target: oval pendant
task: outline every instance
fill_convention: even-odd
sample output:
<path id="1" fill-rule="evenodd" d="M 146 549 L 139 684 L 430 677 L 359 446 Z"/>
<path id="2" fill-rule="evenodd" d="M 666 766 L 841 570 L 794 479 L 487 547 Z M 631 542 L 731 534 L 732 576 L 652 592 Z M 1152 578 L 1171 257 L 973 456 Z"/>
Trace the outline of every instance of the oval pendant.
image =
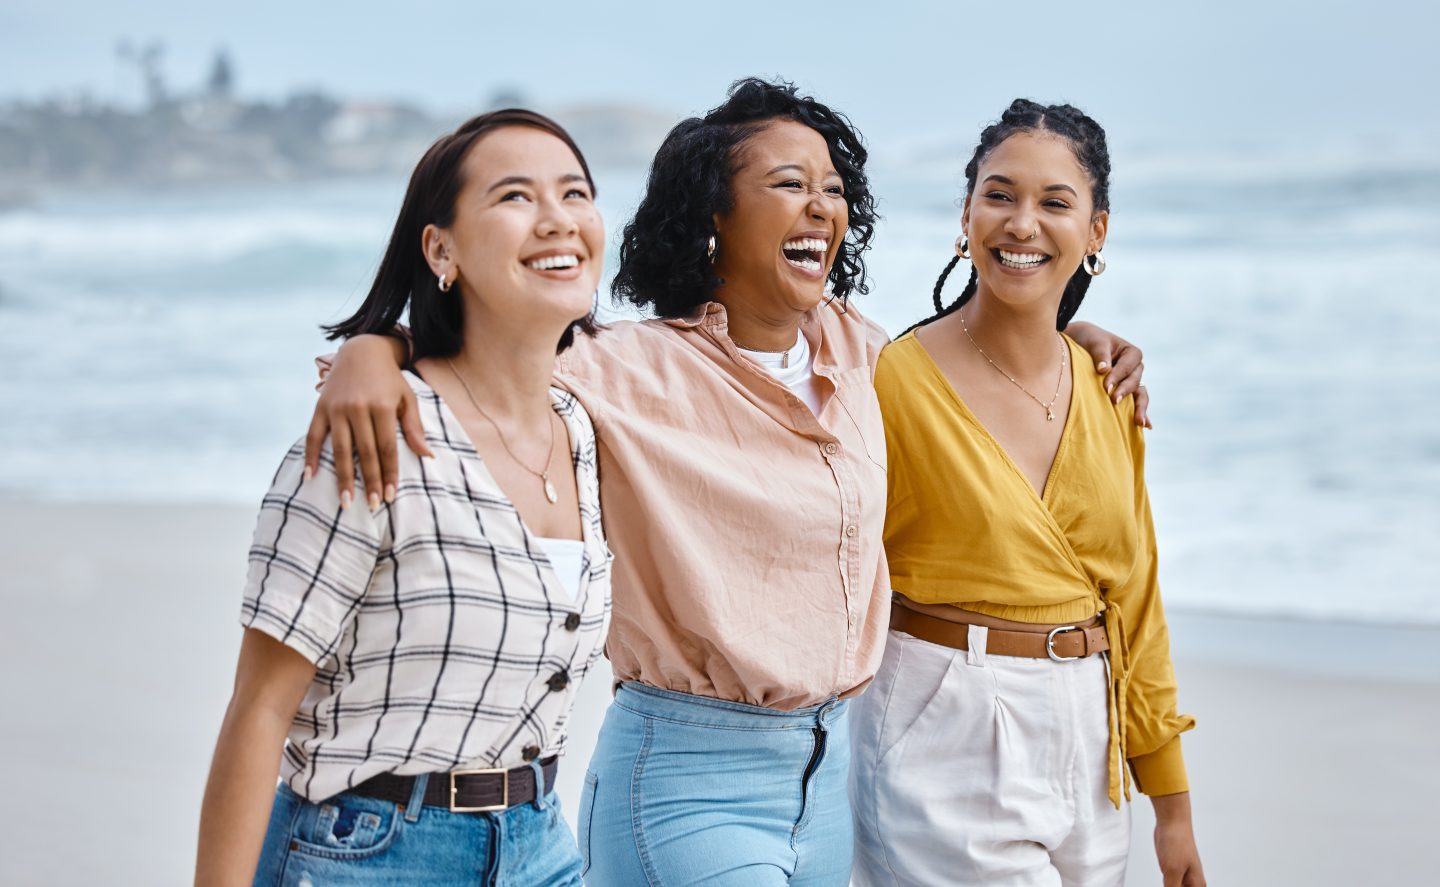
<path id="1" fill-rule="evenodd" d="M 1047 421 L 1053 421 L 1055 417 L 1052 410 L 1047 407 Z"/>
<path id="2" fill-rule="evenodd" d="M 556 489 L 547 476 L 543 480 L 545 495 L 550 504 L 554 504 L 558 502 L 558 494 Z"/>

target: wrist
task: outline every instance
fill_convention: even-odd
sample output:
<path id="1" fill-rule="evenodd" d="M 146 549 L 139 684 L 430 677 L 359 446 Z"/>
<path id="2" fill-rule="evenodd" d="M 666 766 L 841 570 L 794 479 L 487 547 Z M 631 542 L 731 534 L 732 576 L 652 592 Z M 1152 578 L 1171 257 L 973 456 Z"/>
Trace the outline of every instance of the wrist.
<path id="1" fill-rule="evenodd" d="M 1157 826 L 1188 825 L 1192 820 L 1190 797 L 1190 793 L 1188 791 L 1167 795 L 1152 796 L 1151 800 Z"/>

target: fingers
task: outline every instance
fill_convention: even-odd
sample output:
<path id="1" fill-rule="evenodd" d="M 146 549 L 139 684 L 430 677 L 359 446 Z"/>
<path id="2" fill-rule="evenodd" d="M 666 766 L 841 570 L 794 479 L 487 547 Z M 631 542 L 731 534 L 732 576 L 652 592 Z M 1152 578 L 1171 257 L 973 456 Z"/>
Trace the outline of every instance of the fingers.
<path id="1" fill-rule="evenodd" d="M 343 421 L 332 426 L 330 434 L 341 508 L 348 508 L 353 500 L 354 488 L 353 447 L 352 443 L 351 424 Z"/>
<path id="2" fill-rule="evenodd" d="M 1149 396 L 1147 387 L 1142 384 L 1138 388 L 1136 395 L 1134 421 L 1139 426 L 1148 429 L 1152 429 L 1153 425 L 1148 415 Z"/>
<path id="3" fill-rule="evenodd" d="M 320 454 L 329 429 L 329 419 L 318 407 L 312 418 L 306 437 L 304 463 L 304 479 L 308 481 L 317 474 Z"/>
<path id="4" fill-rule="evenodd" d="M 393 415 L 389 410 L 373 408 L 370 416 L 373 433 L 375 440 L 381 481 L 383 485 L 383 498 L 386 503 L 393 502 L 396 488 L 398 484 L 398 460 L 396 436 L 394 432 Z M 367 489 L 382 489 L 369 486 L 367 473 Z M 362 473 L 365 468 L 362 461 Z"/>
<path id="5" fill-rule="evenodd" d="M 372 512 L 380 507 L 383 486 L 381 475 L 374 424 L 370 414 L 362 414 L 358 421 L 352 422 L 352 431 L 354 435 L 354 447 L 359 459 L 363 485 L 365 490 L 368 504 Z"/>
<path id="6" fill-rule="evenodd" d="M 1135 391 L 1142 380 L 1143 372 L 1142 354 L 1138 348 L 1127 344 L 1115 355 L 1112 367 L 1106 377 L 1106 389 L 1113 402 L 1117 403 L 1122 399 Z"/>
<path id="7" fill-rule="evenodd" d="M 428 446 L 419 416 L 418 402 L 414 392 L 407 386 L 403 394 L 399 409 L 399 419 L 408 447 L 418 456 L 434 458 L 434 454 Z"/>

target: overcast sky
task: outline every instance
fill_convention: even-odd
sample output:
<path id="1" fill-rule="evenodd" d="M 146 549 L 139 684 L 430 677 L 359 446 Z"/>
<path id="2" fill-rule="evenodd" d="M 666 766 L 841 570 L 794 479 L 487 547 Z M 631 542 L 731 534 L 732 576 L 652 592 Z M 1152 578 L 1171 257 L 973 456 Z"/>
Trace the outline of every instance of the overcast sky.
<path id="1" fill-rule="evenodd" d="M 1016 95 L 1075 102 L 1115 132 L 1147 137 L 1308 137 L 1327 133 L 1440 134 L 1440 4 L 1418 0 L 1313 0 L 1307 3 L 1219 0 L 1196 3 L 968 3 L 952 0 L 793 3 L 722 0 L 718 2 L 371 2 L 326 3 L 262 0 L 224 4 L 153 0 L 137 12 L 111 2 L 10 2 L 0 8 L 0 99 L 86 92 L 103 97 L 139 95 L 136 77 L 116 64 L 116 41 L 164 40 L 169 82 L 179 90 L 200 82 L 217 47 L 231 51 L 243 95 L 279 96 L 307 86 L 346 96 L 404 98 L 455 113 L 473 112 L 498 88 L 518 87 L 539 104 L 579 100 L 632 101 L 687 114 L 716 105 L 729 81 L 746 74 L 785 75 L 849 114 L 870 137 L 974 132 Z"/>

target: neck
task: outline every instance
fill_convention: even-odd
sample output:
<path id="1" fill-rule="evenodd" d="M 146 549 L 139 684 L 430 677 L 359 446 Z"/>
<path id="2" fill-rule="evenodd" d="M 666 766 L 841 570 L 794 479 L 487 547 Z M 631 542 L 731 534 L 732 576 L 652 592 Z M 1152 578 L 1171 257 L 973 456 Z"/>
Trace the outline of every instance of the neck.
<path id="1" fill-rule="evenodd" d="M 1017 376 L 1053 372 L 1056 359 L 1056 337 L 1055 320 L 1057 307 L 1048 303 L 1017 307 L 985 294 L 982 289 L 960 312 L 965 325 L 977 344 L 994 360 Z"/>
<path id="2" fill-rule="evenodd" d="M 790 311 L 782 317 L 767 317 L 753 310 L 749 304 L 717 294 L 716 298 L 726 309 L 728 331 L 731 338 L 738 346 L 752 351 L 775 352 L 787 351 L 795 345 L 799 336 L 799 329 L 803 314 Z"/>
<path id="3" fill-rule="evenodd" d="M 543 332 L 534 330 L 507 329 L 482 317 L 471 321 L 467 318 L 464 346 L 452 359 L 455 368 L 464 378 L 474 395 L 496 420 L 509 419 L 519 422 L 547 421 L 551 406 L 549 392 L 555 367 L 556 343 L 564 330 Z"/>

